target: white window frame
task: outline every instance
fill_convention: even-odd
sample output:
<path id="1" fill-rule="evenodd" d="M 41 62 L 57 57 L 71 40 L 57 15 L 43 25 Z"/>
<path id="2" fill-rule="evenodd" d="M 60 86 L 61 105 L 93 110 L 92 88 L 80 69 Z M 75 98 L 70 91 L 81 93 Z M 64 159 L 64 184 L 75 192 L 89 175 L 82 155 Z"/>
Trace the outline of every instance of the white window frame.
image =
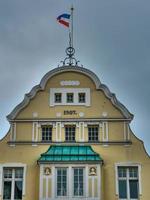
<path id="1" fill-rule="evenodd" d="M 18 163 L 3 163 L 5 164 L 1 164 L 0 167 L 0 196 L 2 195 L 3 197 L 3 169 L 6 168 L 23 168 L 23 180 L 22 191 L 22 195 L 23 197 L 26 193 L 26 176 L 27 166 L 26 164 Z"/>
<path id="2" fill-rule="evenodd" d="M 82 93 L 78 93 L 78 101 L 79 101 L 79 103 L 86 103 L 86 93 L 85 92 L 82 92 Z M 83 98 L 83 95 L 82 98 L 81 98 L 81 96 L 80 96 L 81 94 L 84 95 L 84 98 Z M 83 101 L 83 99 L 85 100 Z M 81 99 L 80 98 L 81 98 Z M 82 99 L 82 100 L 81 100 Z"/>
<path id="3" fill-rule="evenodd" d="M 118 178 L 118 167 L 125 167 L 129 168 L 132 167 L 137 167 L 138 169 L 138 176 L 139 190 L 139 195 L 142 195 L 142 190 L 141 175 L 141 165 L 137 163 L 129 162 L 124 162 L 120 163 L 115 163 L 115 169 L 116 183 L 116 195 L 120 196 L 119 195 L 119 191 L 118 180 L 119 176 Z M 118 199 L 121 200 L 129 200 L 127 199 Z M 135 199 L 130 199 L 133 200 Z M 136 198 L 135 200 L 137 200 Z"/>
<path id="4" fill-rule="evenodd" d="M 99 127 L 99 124 L 93 124 L 93 125 L 90 125 L 90 124 L 88 125 L 88 140 L 89 142 L 96 142 L 97 141 L 98 142 L 100 139 L 99 133 L 100 133 L 100 127 Z M 89 140 L 89 129 L 90 127 L 96 128 L 96 127 L 98 128 L 98 133 L 97 134 L 98 134 L 98 140 Z M 94 131 L 94 133 L 92 133 L 92 135 L 97 132 Z M 92 136 L 93 137 L 93 136 Z M 95 136 L 94 136 L 95 137 Z"/>
<path id="5" fill-rule="evenodd" d="M 55 92 L 54 95 L 54 99 L 55 103 L 61 103 L 62 101 L 62 93 L 58 93 Z M 57 97 L 56 99 L 56 94 L 58 95 L 59 94 L 60 96 L 60 101 L 56 101 Z"/>
<path id="6" fill-rule="evenodd" d="M 65 142 L 72 142 L 70 143 L 74 142 L 72 143 L 76 142 L 76 127 L 75 125 L 66 125 L 65 128 Z M 74 140 L 66 140 L 66 128 L 70 128 L 68 127 L 73 128 L 75 129 L 74 132 L 71 130 L 70 134 L 71 135 L 67 137 L 70 138 L 68 137 L 72 138 L 73 138 L 72 132 L 73 134 L 74 133 Z"/>
<path id="7" fill-rule="evenodd" d="M 86 191 L 85 182 L 85 169 L 87 168 L 83 167 L 78 166 L 80 167 L 75 166 L 77 167 L 72 167 L 72 178 L 73 176 L 72 185 L 72 197 L 75 198 L 84 198 L 85 196 L 85 189 Z M 83 195 L 82 196 L 78 195 L 74 195 L 74 169 L 83 169 Z"/>
<path id="8" fill-rule="evenodd" d="M 41 128 L 41 141 L 43 141 L 52 142 L 52 141 L 53 127 L 50 125 L 42 125 Z M 47 133 L 48 133 L 48 137 L 52 139 L 47 140 L 47 139 L 43 139 L 43 135 L 45 135 L 44 137 L 46 138 L 47 136 L 46 135 L 46 131 L 47 130 L 43 131 L 43 128 L 48 128 L 48 132 Z"/>
<path id="9" fill-rule="evenodd" d="M 78 200 L 82 199 L 93 200 L 97 200 L 101 199 L 101 177 L 101 164 L 97 164 L 95 165 L 97 168 L 97 176 L 94 178 L 97 178 L 98 182 L 97 181 L 98 196 L 96 197 L 89 197 L 89 182 L 88 182 L 90 177 L 89 174 L 89 167 L 94 165 L 84 164 L 49 164 L 51 165 L 45 164 L 40 164 L 40 171 L 39 198 L 41 200 L 45 200 L 45 197 L 43 197 L 43 181 L 46 177 L 47 183 L 49 179 L 50 180 L 51 180 L 53 184 L 52 185 L 51 197 L 49 199 L 48 194 L 48 190 L 46 190 L 46 199 L 60 200 L 63 199 Z M 73 185 L 73 168 L 84 168 L 84 196 L 74 196 Z M 57 179 L 56 174 L 57 176 L 56 169 L 59 168 L 67 168 L 67 172 L 68 177 L 67 178 L 67 197 L 57 197 Z M 48 166 L 51 167 L 51 174 L 47 176 L 44 175 L 44 168 Z M 47 185 L 46 187 L 48 188 Z"/>
<path id="10" fill-rule="evenodd" d="M 68 167 L 67 167 L 59 166 L 61 167 L 56 167 L 55 170 L 55 196 L 58 198 L 67 198 L 69 193 L 68 179 L 69 177 L 68 171 Z M 57 193 L 57 170 L 59 169 L 66 169 L 66 184 L 67 186 L 66 187 L 67 191 L 66 196 L 58 196 Z"/>
<path id="11" fill-rule="evenodd" d="M 71 93 L 69 92 L 67 93 L 66 94 L 66 100 L 67 104 L 70 103 L 74 103 L 74 93 L 72 91 Z M 70 99 L 70 97 L 71 97 L 71 98 Z"/>
<path id="12" fill-rule="evenodd" d="M 90 88 L 50 88 L 50 107 L 52 107 L 58 105 L 75 105 L 90 106 L 91 103 L 90 102 L 91 97 L 90 96 Z M 61 93 L 62 95 L 62 102 L 60 103 L 55 102 L 55 93 Z M 67 93 L 73 93 L 73 95 L 74 101 L 69 103 L 67 103 Z M 85 102 L 79 102 L 79 98 L 78 97 L 79 93 L 85 93 Z"/>

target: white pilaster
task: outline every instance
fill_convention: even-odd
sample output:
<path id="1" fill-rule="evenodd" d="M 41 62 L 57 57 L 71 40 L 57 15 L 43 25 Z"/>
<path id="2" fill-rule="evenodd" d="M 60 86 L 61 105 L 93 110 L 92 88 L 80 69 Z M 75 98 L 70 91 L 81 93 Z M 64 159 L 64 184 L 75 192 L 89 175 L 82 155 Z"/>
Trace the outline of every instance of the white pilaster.
<path id="1" fill-rule="evenodd" d="M 39 194 L 40 200 L 43 198 L 43 165 L 40 165 L 40 179 L 39 190 Z"/>
<path id="2" fill-rule="evenodd" d="M 124 141 L 126 141 L 130 139 L 129 128 L 129 123 L 128 122 L 124 122 Z"/>
<path id="3" fill-rule="evenodd" d="M 32 141 L 34 142 L 38 141 L 38 135 L 39 129 L 38 122 L 33 122 L 32 127 Z"/>
<path id="4" fill-rule="evenodd" d="M 82 142 L 85 140 L 84 135 L 84 122 L 79 122 L 79 141 Z"/>
<path id="5" fill-rule="evenodd" d="M 3 168 L 1 164 L 0 167 L 0 197 L 2 194 L 2 190 L 3 178 L 2 173 L 3 175 Z"/>
<path id="6" fill-rule="evenodd" d="M 62 138 L 62 134 L 60 133 L 62 133 L 62 129 L 61 122 L 56 122 L 56 142 L 60 142 Z"/>
<path id="7" fill-rule="evenodd" d="M 109 135 L 108 128 L 108 122 L 103 122 L 102 125 L 102 129 L 103 141 L 108 141 L 108 133 Z"/>
<path id="8" fill-rule="evenodd" d="M 12 141 L 16 141 L 16 123 L 12 123 L 11 125 L 11 129 L 10 140 Z"/>

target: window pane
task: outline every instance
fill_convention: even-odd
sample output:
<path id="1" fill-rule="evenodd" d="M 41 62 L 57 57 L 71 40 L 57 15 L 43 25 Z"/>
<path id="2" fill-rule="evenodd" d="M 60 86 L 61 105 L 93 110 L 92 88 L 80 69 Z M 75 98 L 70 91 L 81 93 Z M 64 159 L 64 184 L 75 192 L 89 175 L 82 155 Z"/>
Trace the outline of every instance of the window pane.
<path id="1" fill-rule="evenodd" d="M 130 198 L 134 199 L 138 199 L 138 181 L 136 180 L 131 180 L 129 181 L 130 189 Z"/>
<path id="2" fill-rule="evenodd" d="M 5 181 L 4 184 L 3 198 L 5 200 L 5 199 L 10 200 L 11 198 L 11 182 L 9 181 Z"/>
<path id="3" fill-rule="evenodd" d="M 74 170 L 74 196 L 83 196 L 84 193 L 83 188 L 83 183 L 84 185 L 83 180 L 84 180 L 83 175 L 83 169 L 79 168 L 75 169 Z"/>
<path id="4" fill-rule="evenodd" d="M 4 178 L 12 178 L 12 169 L 6 168 L 4 168 Z"/>
<path id="5" fill-rule="evenodd" d="M 59 169 L 57 169 L 57 196 L 67 196 L 67 169 L 61 168 Z"/>
<path id="6" fill-rule="evenodd" d="M 22 168 L 19 168 L 15 169 L 15 178 L 23 178 L 23 169 Z"/>
<path id="7" fill-rule="evenodd" d="M 121 199 L 126 198 L 127 198 L 127 185 L 126 180 L 119 180 L 119 198 L 123 198 Z"/>
<path id="8" fill-rule="evenodd" d="M 66 141 L 74 142 L 75 140 L 75 126 L 66 126 L 65 129 L 65 137 Z"/>
<path id="9" fill-rule="evenodd" d="M 61 103 L 61 93 L 55 93 L 55 103 Z"/>
<path id="10" fill-rule="evenodd" d="M 88 126 L 88 135 L 89 141 L 98 141 L 99 139 L 98 135 L 99 133 L 99 126 Z"/>
<path id="11" fill-rule="evenodd" d="M 73 103 L 73 93 L 67 93 L 67 103 Z"/>
<path id="12" fill-rule="evenodd" d="M 127 168 L 123 167 L 118 167 L 118 177 L 126 177 Z"/>
<path id="13" fill-rule="evenodd" d="M 80 93 L 78 94 L 79 100 L 80 103 L 85 103 L 85 93 Z"/>
<path id="14" fill-rule="evenodd" d="M 15 188 L 14 192 L 15 200 L 22 199 L 22 181 L 15 181 Z"/>
<path id="15" fill-rule="evenodd" d="M 129 170 L 129 176 L 134 178 L 138 177 L 138 168 L 136 167 L 130 167 Z"/>
<path id="16" fill-rule="evenodd" d="M 42 129 L 42 141 L 52 141 L 52 127 L 50 126 L 43 126 Z"/>

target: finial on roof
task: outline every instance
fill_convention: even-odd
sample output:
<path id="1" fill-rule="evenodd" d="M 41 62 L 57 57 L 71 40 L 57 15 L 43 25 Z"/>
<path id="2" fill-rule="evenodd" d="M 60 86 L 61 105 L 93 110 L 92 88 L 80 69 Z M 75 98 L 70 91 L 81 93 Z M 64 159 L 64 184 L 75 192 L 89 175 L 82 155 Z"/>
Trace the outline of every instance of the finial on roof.
<path id="1" fill-rule="evenodd" d="M 69 46 L 67 47 L 65 53 L 66 51 L 66 58 L 62 61 L 60 62 L 64 65 L 62 66 L 78 66 L 78 63 L 81 62 L 77 60 L 74 55 L 75 55 L 75 50 L 73 46 L 73 14 L 74 8 L 72 4 L 70 11 L 71 10 L 70 18 L 69 29 Z"/>

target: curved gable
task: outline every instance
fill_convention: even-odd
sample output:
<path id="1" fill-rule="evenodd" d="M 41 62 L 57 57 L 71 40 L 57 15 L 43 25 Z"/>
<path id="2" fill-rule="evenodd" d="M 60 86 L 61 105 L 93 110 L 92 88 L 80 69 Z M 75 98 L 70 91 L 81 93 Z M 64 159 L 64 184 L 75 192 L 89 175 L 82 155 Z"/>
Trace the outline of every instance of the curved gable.
<path id="1" fill-rule="evenodd" d="M 42 79 L 39 85 L 36 86 L 32 88 L 32 89 L 29 93 L 25 94 L 25 96 L 22 102 L 14 108 L 12 112 L 7 116 L 7 119 L 10 121 L 14 119 L 21 110 L 27 106 L 32 98 L 34 98 L 38 91 L 42 91 L 44 90 L 49 79 L 58 74 L 64 72 L 78 72 L 87 76 L 92 80 L 95 85 L 96 89 L 99 90 L 103 91 L 105 95 L 112 103 L 116 108 L 120 110 L 124 117 L 130 120 L 132 120 L 133 116 L 127 109 L 125 106 L 118 101 L 114 93 L 111 93 L 107 86 L 101 83 L 99 79 L 96 74 L 95 74 L 91 71 L 85 68 L 76 66 L 75 67 L 69 66 L 62 66 L 64 67 L 59 67 L 52 70 L 47 73 Z"/>

